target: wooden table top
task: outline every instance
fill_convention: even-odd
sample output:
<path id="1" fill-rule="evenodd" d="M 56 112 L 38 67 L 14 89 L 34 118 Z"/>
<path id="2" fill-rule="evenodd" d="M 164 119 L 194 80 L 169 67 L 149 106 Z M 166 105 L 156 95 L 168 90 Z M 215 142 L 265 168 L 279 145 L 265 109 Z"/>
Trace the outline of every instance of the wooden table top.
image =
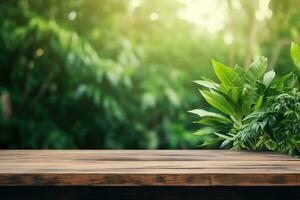
<path id="1" fill-rule="evenodd" d="M 278 154 L 267 152 L 246 152 L 223 150 L 0 150 L 0 186 L 39 186 L 46 185 L 50 186 L 54 185 L 71 186 L 80 185 L 111 186 L 226 186 L 300 186 L 300 159 Z"/>

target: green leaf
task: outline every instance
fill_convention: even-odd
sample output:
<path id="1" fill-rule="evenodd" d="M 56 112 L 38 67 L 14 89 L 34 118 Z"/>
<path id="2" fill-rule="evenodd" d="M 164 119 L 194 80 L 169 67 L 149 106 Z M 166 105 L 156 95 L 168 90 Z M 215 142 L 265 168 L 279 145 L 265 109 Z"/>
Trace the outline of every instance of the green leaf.
<path id="1" fill-rule="evenodd" d="M 237 94 L 237 91 L 241 92 L 240 89 L 241 88 L 230 88 L 230 89 L 225 95 L 225 93 L 218 90 L 211 89 L 211 91 L 213 91 L 219 94 L 225 98 L 231 105 L 234 109 L 236 115 L 234 116 L 240 119 L 241 116 L 242 118 L 243 112 L 241 108 L 238 103 L 238 100 L 240 96 L 240 94 Z M 234 100 L 235 98 L 236 100 L 236 101 Z M 239 96 L 236 96 L 237 95 Z"/>
<path id="2" fill-rule="evenodd" d="M 265 142 L 265 146 L 270 150 L 272 151 L 276 150 L 277 145 L 276 142 L 270 139 Z"/>
<path id="3" fill-rule="evenodd" d="M 199 146 L 199 147 L 203 147 L 215 145 L 222 141 L 223 139 L 218 137 L 213 139 L 207 140 L 206 140 L 200 145 Z"/>
<path id="4" fill-rule="evenodd" d="M 260 109 L 261 105 L 262 107 L 263 99 L 264 99 L 263 96 L 260 96 L 258 99 L 258 100 L 253 109 L 253 111 L 258 111 L 256 110 Z"/>
<path id="5" fill-rule="evenodd" d="M 222 122 L 229 123 L 229 124 L 233 122 L 232 121 L 224 116 L 220 114 L 212 112 L 206 111 L 207 110 L 197 109 L 193 109 L 195 110 L 187 111 L 194 114 L 196 114 L 201 117 L 211 117 L 216 118 L 222 121 Z"/>
<path id="6" fill-rule="evenodd" d="M 239 99 L 240 93 L 240 88 L 236 87 L 233 87 L 229 89 L 228 94 L 235 103 L 237 103 Z"/>
<path id="7" fill-rule="evenodd" d="M 211 89 L 217 89 L 221 86 L 220 85 L 210 80 L 198 80 L 194 81 L 194 82 L 204 87 Z"/>
<path id="8" fill-rule="evenodd" d="M 298 68 L 300 71 L 300 45 L 294 42 L 292 42 L 291 47 L 291 56 L 294 63 Z"/>
<path id="9" fill-rule="evenodd" d="M 231 138 L 224 140 L 220 146 L 220 148 L 224 148 L 229 145 L 229 144 L 233 142 L 233 139 Z"/>
<path id="10" fill-rule="evenodd" d="M 233 106 L 229 103 L 225 97 L 215 91 L 211 90 L 209 91 L 203 90 L 199 90 L 201 94 L 207 102 L 208 103 L 215 108 L 224 113 L 230 115 L 236 116 L 235 110 L 234 110 Z"/>
<path id="11" fill-rule="evenodd" d="M 227 121 L 224 121 L 218 118 L 212 117 L 206 117 L 204 118 L 203 118 L 198 121 L 197 121 L 193 123 L 197 123 L 205 125 L 213 126 L 218 127 L 222 127 L 223 129 L 227 127 L 229 123 Z M 232 122 L 230 123 L 231 125 L 232 123 Z"/>
<path id="12" fill-rule="evenodd" d="M 289 88 L 290 89 L 294 88 L 298 88 L 299 87 L 299 83 L 297 75 L 293 74 L 295 73 L 292 73 L 292 72 L 276 80 L 272 86 L 278 90 L 281 90 Z"/>
<path id="13" fill-rule="evenodd" d="M 294 74 L 292 74 L 289 78 L 288 80 L 287 78 L 287 82 L 286 86 L 289 88 L 299 88 L 299 84 L 298 77 Z"/>
<path id="14" fill-rule="evenodd" d="M 217 61 L 213 60 L 212 61 L 212 62 L 215 74 L 224 86 L 226 88 L 235 87 L 239 87 L 242 85 L 242 81 L 239 75 L 234 69 L 227 66 Z"/>
<path id="15" fill-rule="evenodd" d="M 282 90 L 284 88 L 287 81 L 288 80 L 294 75 L 292 72 L 288 74 L 287 74 L 280 78 L 275 81 L 273 85 L 277 90 Z"/>
<path id="16" fill-rule="evenodd" d="M 270 71 L 266 73 L 263 78 L 263 83 L 266 87 L 267 89 L 271 84 L 272 82 L 275 77 L 275 72 L 274 71 Z"/>
<path id="17" fill-rule="evenodd" d="M 234 68 L 234 71 L 239 74 L 240 77 L 243 78 L 246 76 L 246 72 L 244 68 L 238 65 L 237 64 Z"/>
<path id="18" fill-rule="evenodd" d="M 213 132 L 215 135 L 223 139 L 231 139 L 231 137 L 227 136 L 228 135 L 217 133 L 219 132 Z"/>
<path id="19" fill-rule="evenodd" d="M 194 135 L 201 136 L 211 134 L 215 132 L 216 131 L 218 131 L 214 128 L 210 127 L 205 127 L 203 128 L 202 128 L 193 133 Z"/>
<path id="20" fill-rule="evenodd" d="M 251 64 L 247 72 L 246 77 L 246 82 L 251 85 L 255 84 L 256 81 L 261 79 L 263 76 L 267 68 L 267 58 L 266 58 L 262 56 L 261 57 L 257 57 Z"/>

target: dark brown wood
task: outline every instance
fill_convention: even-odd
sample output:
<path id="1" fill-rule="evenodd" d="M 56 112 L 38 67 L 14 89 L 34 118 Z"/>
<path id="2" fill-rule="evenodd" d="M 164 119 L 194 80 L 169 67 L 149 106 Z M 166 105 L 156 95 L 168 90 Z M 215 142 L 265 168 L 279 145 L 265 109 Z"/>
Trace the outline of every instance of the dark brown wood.
<path id="1" fill-rule="evenodd" d="M 58 186 L 40 187 L 38 186 L 34 187 L 0 187 L 0 197 L 4 200 L 8 199 L 11 200 L 15 199 L 18 200 L 54 200 L 52 199 L 59 200 L 72 199 L 81 200 L 97 200 L 101 199 L 106 200 L 179 200 L 257 200 L 281 200 L 285 199 L 290 200 L 300 200 L 300 187 L 228 187 L 230 186 L 222 187 L 205 186 L 193 187 L 192 186 L 186 187 L 180 187 L 158 186 L 153 187 L 149 186 L 145 187 L 142 186 L 138 187 L 112 187 L 102 186 L 98 187 L 90 186 L 92 187 L 80 186 Z"/>
<path id="2" fill-rule="evenodd" d="M 300 159 L 291 157 L 284 155 L 267 152 L 248 152 L 216 150 L 0 150 L 0 185 L 3 186 L 114 186 L 300 186 Z"/>

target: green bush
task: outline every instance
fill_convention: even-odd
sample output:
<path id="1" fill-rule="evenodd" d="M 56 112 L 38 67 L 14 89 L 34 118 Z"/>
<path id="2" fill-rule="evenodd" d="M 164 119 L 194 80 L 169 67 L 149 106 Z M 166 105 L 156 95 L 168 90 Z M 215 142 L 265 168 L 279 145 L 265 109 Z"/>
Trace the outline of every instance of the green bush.
<path id="1" fill-rule="evenodd" d="M 238 66 L 231 68 L 213 60 L 213 68 L 220 82 L 220 84 L 207 79 L 203 79 L 195 82 L 205 88 L 200 90 L 201 95 L 211 106 L 219 112 L 210 112 L 200 109 L 189 111 L 200 116 L 200 120 L 196 122 L 202 125 L 202 128 L 198 130 L 195 134 L 203 137 L 204 143 L 200 146 L 215 145 L 220 145 L 219 147 L 223 148 L 257 150 L 262 150 L 267 149 L 287 153 L 290 155 L 300 155 L 300 97 L 298 77 L 291 73 L 276 80 L 274 71 L 270 71 L 266 73 L 267 65 L 267 59 L 263 57 L 259 57 L 245 70 Z M 292 43 L 291 52 L 292 58 L 296 65 L 299 65 L 300 51 L 299 45 Z"/>
<path id="2" fill-rule="evenodd" d="M 170 70 L 169 64 L 173 58 L 161 60 L 160 55 L 150 56 L 157 45 L 148 40 L 143 42 L 144 47 L 136 47 L 132 38 L 118 28 L 120 19 L 126 15 L 125 2 L 115 1 L 102 2 L 106 8 L 94 11 L 89 7 L 96 1 L 84 1 L 84 3 L 71 1 L 62 2 L 61 8 L 58 2 L 50 1 L 45 5 L 35 1 L 22 1 L 18 2 L 8 1 L 0 6 L 0 29 L 0 94 L 1 98 L 0 105 L 1 110 L 0 115 L 0 148 L 177 148 L 192 147 L 197 143 L 197 139 L 189 134 L 188 116 L 181 111 L 187 109 L 196 99 L 190 98 L 192 93 L 187 89 L 189 82 L 187 70 L 175 69 Z M 87 23 L 78 18 L 76 24 L 56 10 L 67 12 L 82 5 L 84 7 L 79 9 L 78 14 L 88 12 L 89 19 Z M 171 54 L 177 55 L 180 49 L 174 49 Z M 158 33 L 154 32 L 150 37 L 158 37 Z M 41 7 L 49 6 L 46 13 Z M 158 25 L 148 22 L 150 27 Z M 56 15 L 47 16 L 48 13 Z M 7 108 L 11 113 L 6 112 Z"/>
<path id="3" fill-rule="evenodd" d="M 190 81 L 202 76 L 215 80 L 213 69 L 209 67 L 212 55 L 226 63 L 248 63 L 254 55 L 266 55 L 271 58 L 269 68 L 274 70 L 279 77 L 292 70 L 292 61 L 286 56 L 289 46 L 286 41 L 299 40 L 300 14 L 297 9 L 298 2 L 291 0 L 271 0 L 268 7 L 272 12 L 272 17 L 261 20 L 256 19 L 256 14 L 261 5 L 255 2 L 241 1 L 225 1 L 221 3 L 217 0 L 205 1 L 149 0 L 46 0 L 7 0 L 0 3 L 0 148 L 163 148 L 195 148 L 201 138 L 191 134 L 198 126 L 191 123 L 192 116 L 184 111 L 199 105 L 198 94 L 189 88 L 194 84 Z M 207 5 L 211 11 L 206 16 L 188 3 L 195 3 L 202 9 Z M 194 22 L 183 18 L 185 8 L 189 8 L 186 12 L 191 12 Z M 220 25 L 219 29 L 213 33 L 208 30 L 210 26 L 216 28 Z M 209 110 L 208 106 L 202 98 L 200 104 Z M 209 23 L 212 16 L 219 23 Z M 238 89 L 232 89 L 232 96 Z"/>

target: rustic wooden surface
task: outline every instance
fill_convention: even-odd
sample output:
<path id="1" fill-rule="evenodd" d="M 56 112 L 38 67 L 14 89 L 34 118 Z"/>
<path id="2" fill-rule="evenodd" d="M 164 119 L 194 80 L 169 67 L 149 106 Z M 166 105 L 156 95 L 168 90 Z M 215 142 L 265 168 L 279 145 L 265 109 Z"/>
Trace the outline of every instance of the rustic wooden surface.
<path id="1" fill-rule="evenodd" d="M 215 150 L 0 150 L 0 186 L 57 186 L 139 186 L 279 186 L 300 186 L 300 159 L 289 157 L 285 155 L 270 153 L 261 153 Z"/>

